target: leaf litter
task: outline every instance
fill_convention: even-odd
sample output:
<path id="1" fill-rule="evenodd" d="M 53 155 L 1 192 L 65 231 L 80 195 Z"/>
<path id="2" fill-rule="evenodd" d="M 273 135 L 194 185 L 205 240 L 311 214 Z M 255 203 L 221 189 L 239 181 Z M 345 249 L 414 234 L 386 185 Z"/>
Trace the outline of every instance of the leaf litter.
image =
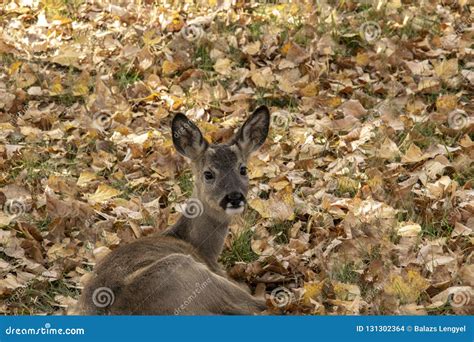
<path id="1" fill-rule="evenodd" d="M 177 219 L 181 206 L 193 188 L 187 164 L 173 149 L 169 125 L 174 112 L 183 111 L 200 125 L 207 139 L 217 143 L 228 139 L 251 108 L 265 103 L 272 111 L 271 135 L 262 149 L 249 161 L 250 190 L 248 211 L 233 223 L 221 260 L 233 278 L 247 282 L 258 294 L 268 294 L 269 313 L 302 314 L 473 314 L 474 299 L 473 232 L 474 227 L 473 118 L 472 6 L 465 0 L 427 4 L 421 8 L 413 1 L 340 2 L 337 6 L 323 1 L 319 5 L 295 4 L 194 3 L 83 1 L 18 0 L 5 2 L 0 9 L 0 178 L 0 312 L 8 314 L 64 314 L 70 311 L 96 262 L 119 245 L 162 230 Z M 271 300 L 277 291 L 284 291 L 286 302 Z"/>

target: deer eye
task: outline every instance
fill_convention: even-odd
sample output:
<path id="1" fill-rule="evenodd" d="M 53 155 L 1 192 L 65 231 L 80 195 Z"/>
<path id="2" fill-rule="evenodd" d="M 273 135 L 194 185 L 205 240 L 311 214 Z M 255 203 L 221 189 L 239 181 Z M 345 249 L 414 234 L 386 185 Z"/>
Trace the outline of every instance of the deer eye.
<path id="1" fill-rule="evenodd" d="M 213 180 L 214 178 L 214 174 L 210 171 L 205 171 L 204 174 L 204 178 L 209 181 L 209 180 Z"/>
<path id="2" fill-rule="evenodd" d="M 240 173 L 242 176 L 246 176 L 247 174 L 247 167 L 245 166 L 241 166 L 240 169 Z"/>

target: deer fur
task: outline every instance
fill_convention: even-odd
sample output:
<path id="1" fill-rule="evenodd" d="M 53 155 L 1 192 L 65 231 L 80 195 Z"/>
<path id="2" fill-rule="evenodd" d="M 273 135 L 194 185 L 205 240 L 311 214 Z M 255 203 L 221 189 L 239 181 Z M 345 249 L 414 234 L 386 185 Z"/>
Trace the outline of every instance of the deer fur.
<path id="1" fill-rule="evenodd" d="M 159 234 L 142 238 L 114 250 L 97 265 L 90 280 L 86 285 L 79 301 L 79 313 L 91 315 L 228 315 L 245 315 L 258 313 L 266 308 L 264 301 L 256 298 L 234 281 L 228 279 L 225 272 L 218 263 L 218 258 L 222 251 L 231 216 L 243 211 L 248 185 L 245 165 L 249 155 L 263 144 L 268 134 L 270 117 L 268 109 L 263 106 L 256 109 L 228 144 L 213 145 L 208 143 L 197 126 L 181 114 L 177 114 L 172 121 L 173 142 L 177 151 L 190 160 L 195 182 L 192 197 L 184 213 L 175 224 Z M 193 212 L 185 213 L 192 205 L 198 206 Z"/>

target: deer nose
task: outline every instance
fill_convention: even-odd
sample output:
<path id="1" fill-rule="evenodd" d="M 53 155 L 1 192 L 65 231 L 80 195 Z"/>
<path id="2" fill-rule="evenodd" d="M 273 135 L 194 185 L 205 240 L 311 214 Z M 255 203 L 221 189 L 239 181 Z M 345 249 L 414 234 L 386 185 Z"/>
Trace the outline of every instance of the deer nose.
<path id="1" fill-rule="evenodd" d="M 230 205 L 236 207 L 243 205 L 242 201 L 243 202 L 245 202 L 245 198 L 243 194 L 239 192 L 233 192 L 226 195 L 225 200 L 228 204 L 232 204 Z"/>

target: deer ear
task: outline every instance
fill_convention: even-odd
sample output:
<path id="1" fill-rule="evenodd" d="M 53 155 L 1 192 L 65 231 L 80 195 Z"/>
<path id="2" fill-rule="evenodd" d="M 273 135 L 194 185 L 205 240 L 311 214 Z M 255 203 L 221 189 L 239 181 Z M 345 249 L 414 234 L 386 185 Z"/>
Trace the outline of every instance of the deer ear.
<path id="1" fill-rule="evenodd" d="M 253 152 L 257 150 L 265 141 L 268 134 L 270 121 L 270 114 L 268 108 L 265 106 L 260 106 L 250 116 L 239 130 L 233 140 L 233 141 L 240 149 L 244 155 L 248 157 Z"/>
<path id="2" fill-rule="evenodd" d="M 177 113 L 173 119 L 172 124 L 172 135 L 173 143 L 177 151 L 184 156 L 194 160 L 198 158 L 208 147 L 208 143 L 203 136 L 199 128 L 182 113 Z"/>

